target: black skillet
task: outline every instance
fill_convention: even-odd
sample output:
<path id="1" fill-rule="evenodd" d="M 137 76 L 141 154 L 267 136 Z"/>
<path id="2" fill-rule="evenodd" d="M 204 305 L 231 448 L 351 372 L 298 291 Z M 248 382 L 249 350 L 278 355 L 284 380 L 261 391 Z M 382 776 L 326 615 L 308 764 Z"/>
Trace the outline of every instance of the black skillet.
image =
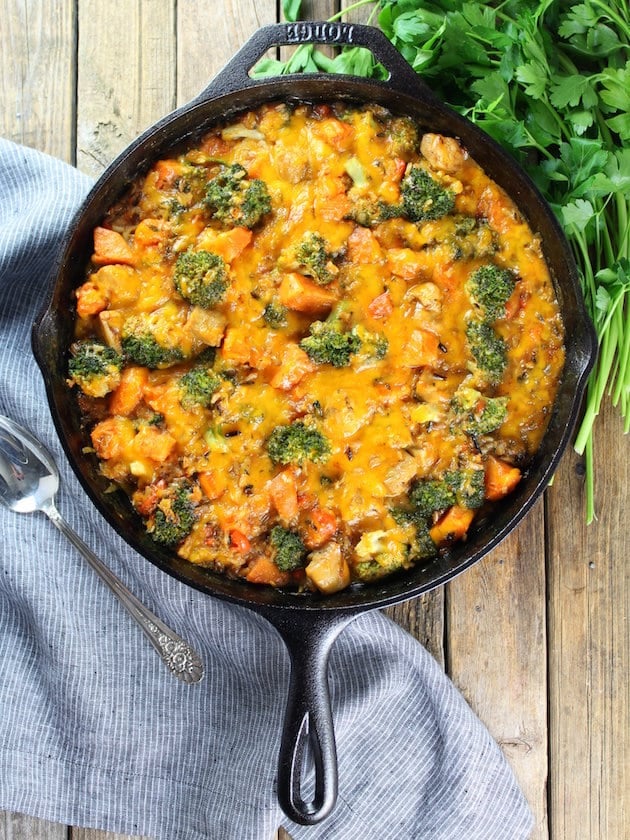
<path id="1" fill-rule="evenodd" d="M 53 419 L 70 462 L 90 499 L 113 527 L 136 550 L 162 570 L 202 592 L 247 607 L 268 619 L 281 635 L 289 651 L 292 669 L 278 768 L 278 798 L 285 813 L 296 822 L 311 825 L 325 818 L 333 809 L 337 794 L 337 761 L 327 675 L 328 656 L 334 640 L 347 623 L 362 612 L 404 601 L 448 582 L 491 550 L 516 526 L 542 494 L 568 442 L 578 416 L 585 381 L 596 354 L 595 335 L 584 308 L 577 274 L 570 249 L 550 208 L 518 165 L 494 142 L 472 124 L 446 107 L 427 87 L 379 30 L 365 26 L 336 23 L 305 22 L 268 26 L 258 31 L 197 98 L 158 122 L 132 143 L 107 169 L 95 185 L 71 225 L 62 248 L 50 297 L 32 332 L 34 352 L 43 374 Z M 369 586 L 353 587 L 332 596 L 284 592 L 227 579 L 190 564 L 154 544 L 123 493 L 109 493 L 94 458 L 82 452 L 87 439 L 78 408 L 65 383 L 67 349 L 73 338 L 73 289 L 80 285 L 92 250 L 92 230 L 137 174 L 172 148 L 208 130 L 214 123 L 270 100 L 320 102 L 344 101 L 378 104 L 414 118 L 422 129 L 458 137 L 476 161 L 507 191 L 540 237 L 552 274 L 566 329 L 566 365 L 546 435 L 539 450 L 515 493 L 499 504 L 485 521 L 476 523 L 467 542 L 405 574 Z M 390 74 L 385 83 L 356 77 L 321 74 L 281 76 L 263 80 L 252 80 L 248 71 L 273 46 L 306 43 L 366 46 Z M 309 749 L 315 766 L 315 792 L 310 802 L 303 799 L 303 758 Z"/>

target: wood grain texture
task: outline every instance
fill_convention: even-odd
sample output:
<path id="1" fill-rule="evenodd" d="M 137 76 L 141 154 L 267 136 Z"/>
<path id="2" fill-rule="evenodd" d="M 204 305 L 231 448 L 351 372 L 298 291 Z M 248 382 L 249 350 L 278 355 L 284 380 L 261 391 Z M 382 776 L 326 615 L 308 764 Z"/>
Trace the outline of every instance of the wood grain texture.
<path id="1" fill-rule="evenodd" d="M 627 530 L 630 480 L 630 437 L 623 437 L 620 418 L 607 406 L 596 427 L 595 450 L 597 523 L 587 527 L 582 524 L 582 480 L 579 459 L 571 452 L 549 494 L 548 522 L 549 538 L 550 801 L 552 836 L 556 838 L 630 838 L 630 579 Z"/>
<path id="2" fill-rule="evenodd" d="M 122 835 L 101 830 L 78 828 L 72 828 L 71 831 L 70 840 L 150 840 L 147 838 L 134 837 L 132 838 L 127 835 Z"/>
<path id="3" fill-rule="evenodd" d="M 80 828 L 72 828 L 70 836 L 71 840 L 149 840 L 148 838 L 132 837 L 104 831 L 100 830 Z"/>
<path id="4" fill-rule="evenodd" d="M 444 669 L 445 665 L 444 630 L 444 599 L 445 591 L 442 587 L 424 595 L 389 608 L 384 611 L 389 617 L 415 637 L 440 664 Z"/>
<path id="5" fill-rule="evenodd" d="M 223 0 L 217 3 L 200 2 L 200 0 L 178 0 L 177 7 L 178 61 L 177 95 L 178 103 L 182 104 L 197 95 L 258 28 L 276 21 L 276 4 L 267 0 Z"/>
<path id="6" fill-rule="evenodd" d="M 145 128 L 173 109 L 175 103 L 176 57 L 175 1 L 157 2 L 153 0 L 110 0 L 106 3 L 95 3 L 90 0 L 79 0 L 78 32 L 77 129 L 77 166 L 84 172 L 96 176 Z"/>
<path id="7" fill-rule="evenodd" d="M 0 812 L 0 840 L 68 840 L 69 831 L 66 826 L 24 815 L 5 812 Z"/>
<path id="8" fill-rule="evenodd" d="M 58 157 L 68 162 L 74 162 L 75 21 L 74 3 L 59 3 L 55 0 L 3 0 L 0 21 L 0 94 L 2 105 L 0 112 L 0 136 Z"/>
<path id="9" fill-rule="evenodd" d="M 447 586 L 447 669 L 456 685 L 501 747 L 519 782 L 536 820 L 536 828 L 532 837 L 538 840 L 548 837 L 546 792 L 547 772 L 547 714 L 544 517 L 543 504 L 539 502 L 518 527 L 501 545 L 479 563 Z"/>

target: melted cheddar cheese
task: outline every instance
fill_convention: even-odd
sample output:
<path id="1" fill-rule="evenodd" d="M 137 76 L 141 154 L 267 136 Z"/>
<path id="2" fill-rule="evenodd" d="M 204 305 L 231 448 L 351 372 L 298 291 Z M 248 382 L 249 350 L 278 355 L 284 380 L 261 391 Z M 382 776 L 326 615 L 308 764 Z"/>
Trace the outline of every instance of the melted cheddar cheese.
<path id="1" fill-rule="evenodd" d="M 374 107 L 286 105 L 272 102 L 208 133 L 196 144 L 157 162 L 136 181 L 95 231 L 94 254 L 76 298 L 76 342 L 70 356 L 90 341 L 111 349 L 119 360 L 120 372 L 99 389 L 69 370 L 69 385 L 76 388 L 102 472 L 127 492 L 149 531 L 188 561 L 257 583 L 332 592 L 409 567 L 464 539 L 475 517 L 516 486 L 543 436 L 564 364 L 562 321 L 540 243 L 513 203 L 454 139 L 419 132 L 411 120 Z M 200 303 L 190 292 L 195 281 L 183 276 L 187 258 L 203 253 L 204 284 L 219 265 L 215 298 Z M 507 288 L 495 312 L 474 283 L 486 271 L 498 272 Z M 412 210 L 407 194 L 414 176 L 427 177 L 433 193 Z M 296 455 L 282 434 L 317 440 L 320 450 Z M 212 385 L 203 398 L 187 392 L 190 372 L 202 373 Z M 148 335 L 164 356 L 146 359 L 132 342 Z M 324 330 L 343 348 L 317 349 Z M 502 358 L 498 368 L 483 355 L 488 349 Z M 164 536 L 164 524 L 178 527 Z"/>

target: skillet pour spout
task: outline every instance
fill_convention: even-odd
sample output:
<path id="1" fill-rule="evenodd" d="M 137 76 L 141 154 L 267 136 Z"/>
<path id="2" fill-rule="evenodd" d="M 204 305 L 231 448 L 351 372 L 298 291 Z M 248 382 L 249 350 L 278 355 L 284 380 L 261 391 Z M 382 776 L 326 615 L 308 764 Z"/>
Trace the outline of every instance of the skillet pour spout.
<path id="1" fill-rule="evenodd" d="M 494 548 L 522 519 L 544 491 L 573 433 L 586 381 L 596 355 L 595 334 L 584 307 L 577 271 L 569 246 L 554 215 L 531 181 L 510 156 L 473 124 L 442 104 L 378 29 L 360 25 L 309 21 L 263 27 L 254 35 L 197 98 L 147 129 L 104 171 L 73 220 L 61 248 L 49 298 L 33 329 L 33 348 L 45 382 L 52 418 L 71 465 L 92 503 L 128 544 L 161 570 L 201 592 L 248 608 L 267 618 L 282 636 L 291 657 L 292 673 L 278 768 L 278 799 L 292 821 L 309 825 L 325 819 L 333 810 L 337 794 L 336 748 L 327 677 L 327 658 L 336 637 L 352 619 L 366 611 L 408 600 L 450 581 Z M 565 327 L 565 366 L 553 410 L 543 442 L 515 492 L 498 504 L 491 517 L 471 530 L 469 539 L 438 558 L 398 575 L 368 586 L 351 588 L 327 597 L 269 589 L 264 591 L 243 581 L 231 580 L 189 563 L 152 542 L 126 496 L 108 492 L 108 481 L 100 474 L 95 457 L 84 452 L 86 438 L 79 409 L 65 382 L 67 349 L 73 341 L 73 290 L 83 283 L 83 273 L 91 255 L 92 232 L 132 180 L 159 157 L 235 114 L 271 101 L 322 103 L 337 101 L 378 105 L 414 119 L 421 129 L 458 138 L 478 164 L 510 195 L 532 228 L 540 235 L 543 253 L 550 268 Z M 311 74 L 253 80 L 249 70 L 273 46 L 313 43 L 367 47 L 390 75 L 386 82 L 350 76 Z M 310 751 L 316 772 L 310 799 L 302 769 L 306 752 Z"/>

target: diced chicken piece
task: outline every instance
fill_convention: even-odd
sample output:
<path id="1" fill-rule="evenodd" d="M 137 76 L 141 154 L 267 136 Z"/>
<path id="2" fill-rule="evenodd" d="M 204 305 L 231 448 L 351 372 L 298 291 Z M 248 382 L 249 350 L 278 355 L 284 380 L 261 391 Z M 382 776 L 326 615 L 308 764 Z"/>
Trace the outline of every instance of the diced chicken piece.
<path id="1" fill-rule="evenodd" d="M 418 465 L 415 459 L 407 453 L 404 453 L 400 461 L 388 471 L 385 477 L 384 482 L 389 495 L 396 496 L 406 491 L 410 483 L 417 473 L 418 469 Z"/>
<path id="2" fill-rule="evenodd" d="M 338 543 L 330 542 L 322 548 L 312 552 L 309 556 L 309 562 L 305 569 L 306 576 L 313 585 L 320 591 L 326 594 L 331 594 L 346 588 L 350 582 L 350 569 L 341 552 L 341 548 Z"/>
<path id="3" fill-rule="evenodd" d="M 418 329 L 412 332 L 407 343 L 402 355 L 401 364 L 405 367 L 415 367 L 432 366 L 438 361 L 439 340 L 438 336 L 428 330 Z"/>
<path id="4" fill-rule="evenodd" d="M 427 160 L 432 168 L 450 174 L 455 174 L 462 166 L 466 160 L 467 154 L 456 139 L 432 133 L 426 133 L 422 138 L 420 148 L 423 155 Z"/>
<path id="5" fill-rule="evenodd" d="M 288 343 L 280 365 L 274 375 L 271 381 L 272 387 L 284 391 L 288 391 L 295 387 L 305 376 L 315 370 L 315 366 L 305 351 L 303 351 L 296 343 Z"/>
<path id="6" fill-rule="evenodd" d="M 422 308 L 432 312 L 438 312 L 441 308 L 443 296 L 442 290 L 433 282 L 425 282 L 413 286 L 408 290 L 407 295 L 417 301 Z"/>
<path id="7" fill-rule="evenodd" d="M 99 318 L 100 331 L 103 339 L 107 345 L 121 353 L 121 334 L 125 319 L 124 313 L 118 310 L 107 310 L 100 313 Z"/>
<path id="8" fill-rule="evenodd" d="M 190 312 L 187 319 L 186 326 L 194 337 L 204 344 L 214 347 L 219 346 L 223 337 L 226 323 L 226 319 L 224 315 L 216 311 L 199 307 L 193 307 Z"/>

